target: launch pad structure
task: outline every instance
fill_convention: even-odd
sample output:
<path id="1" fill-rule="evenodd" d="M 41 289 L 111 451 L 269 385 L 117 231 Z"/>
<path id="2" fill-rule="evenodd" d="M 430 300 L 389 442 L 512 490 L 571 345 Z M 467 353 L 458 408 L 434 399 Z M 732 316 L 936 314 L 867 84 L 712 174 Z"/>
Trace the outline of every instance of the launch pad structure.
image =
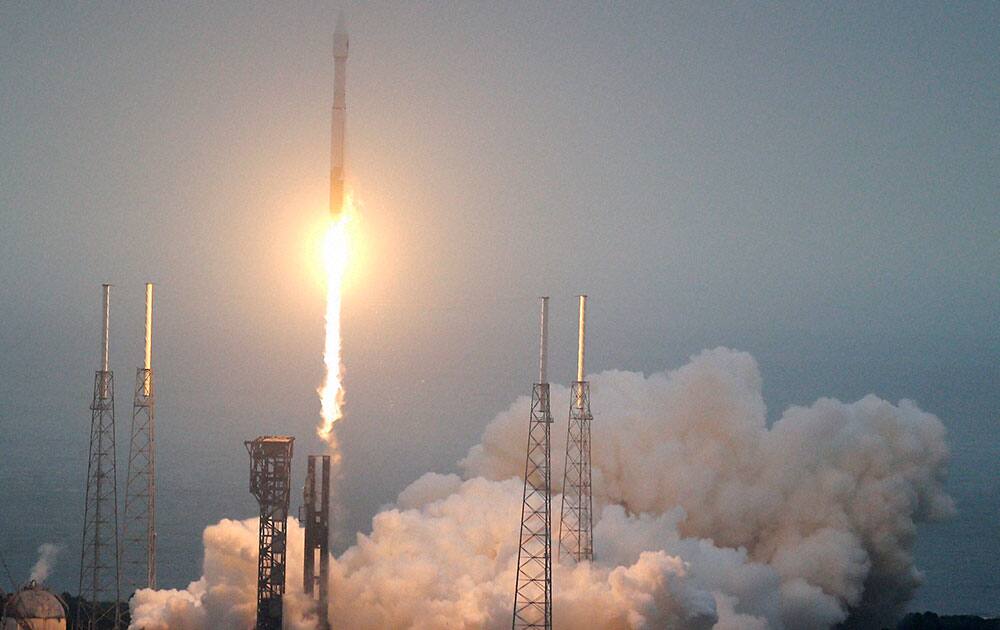
<path id="1" fill-rule="evenodd" d="M 92 413 L 79 584 L 80 599 L 76 609 L 79 627 L 92 630 L 111 622 L 116 629 L 120 627 L 120 581 L 116 465 L 114 397 L 114 376 L 109 367 L 109 338 L 110 284 L 103 284 L 102 308 L 101 368 L 95 372 L 94 387 L 91 409 Z M 109 607 L 101 604 L 113 598 L 114 605 Z"/>
<path id="2" fill-rule="evenodd" d="M 128 593 L 140 588 L 156 588 L 155 454 L 155 394 L 151 361 L 152 349 L 152 315 L 153 285 L 148 282 L 145 286 L 145 338 L 143 367 L 137 369 L 134 396 L 126 481 L 122 541 L 122 577 Z"/>
<path id="3" fill-rule="evenodd" d="M 586 295 L 579 295 L 578 378 L 572 385 L 566 448 L 566 454 L 559 539 L 559 559 L 576 562 L 593 560 L 592 482 L 591 459 L 591 428 L 590 391 L 589 384 L 585 379 L 585 331 Z"/>
<path id="4" fill-rule="evenodd" d="M 551 629 L 552 625 L 551 489 L 551 474 L 550 431 L 552 420 L 550 409 L 549 384 L 547 380 L 547 340 L 548 298 L 543 296 L 541 308 L 539 370 L 539 380 L 533 387 L 528 432 L 516 581 L 512 625 L 512 630 L 532 628 Z"/>
<path id="5" fill-rule="evenodd" d="M 329 534 L 330 480 L 331 459 L 329 455 L 317 456 L 311 454 L 308 458 L 307 473 L 303 493 L 303 513 L 301 517 L 304 527 L 303 592 L 315 600 L 315 611 L 319 630 L 329 630 L 328 611 L 329 562 L 328 544 Z M 319 479 L 317 480 L 317 463 L 321 463 Z"/>
<path id="6" fill-rule="evenodd" d="M 256 630 L 281 630 L 282 626 L 287 558 L 287 521 L 290 496 L 292 455 L 294 438 L 289 436 L 262 436 L 245 443 L 251 462 L 249 489 L 260 505 L 256 624 Z"/>

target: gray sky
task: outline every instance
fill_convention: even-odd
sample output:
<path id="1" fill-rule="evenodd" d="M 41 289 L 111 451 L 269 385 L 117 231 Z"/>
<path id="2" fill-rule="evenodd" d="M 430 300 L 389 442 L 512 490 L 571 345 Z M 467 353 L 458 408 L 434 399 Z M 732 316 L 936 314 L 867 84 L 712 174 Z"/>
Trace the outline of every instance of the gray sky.
<path id="1" fill-rule="evenodd" d="M 424 471 L 449 471 L 497 411 L 528 391 L 535 372 L 536 295 L 552 294 L 552 379 L 567 382 L 573 374 L 575 292 L 590 293 L 588 368 L 655 371 L 678 366 L 701 348 L 725 345 L 749 351 L 760 360 L 770 415 L 821 396 L 911 398 L 946 422 L 955 454 L 951 486 L 960 516 L 921 532 L 917 559 L 929 579 L 914 606 L 974 613 L 978 601 L 1000 601 L 1000 485 L 997 481 L 1000 341 L 1000 6 L 995 3 L 680 4 L 391 3 L 349 5 L 348 177 L 361 202 L 362 249 L 345 300 L 348 417 L 340 428 L 345 467 L 342 494 L 351 531 L 365 529 L 374 511 Z M 112 366 L 117 375 L 119 439 L 126 446 L 131 384 L 142 353 L 142 282 L 158 283 L 154 359 L 157 378 L 161 586 L 182 586 L 199 575 L 200 530 L 221 517 L 253 514 L 242 440 L 263 433 L 293 433 L 299 462 L 322 447 L 313 434 L 318 414 L 324 299 L 311 243 L 323 218 L 328 182 L 332 31 L 338 6 L 310 4 L 163 3 L 152 5 L 7 3 L 0 7 L 0 493 L 0 548 L 20 580 L 44 541 L 66 546 L 51 582 L 76 590 L 92 377 L 98 358 L 100 282 L 112 281 Z"/>

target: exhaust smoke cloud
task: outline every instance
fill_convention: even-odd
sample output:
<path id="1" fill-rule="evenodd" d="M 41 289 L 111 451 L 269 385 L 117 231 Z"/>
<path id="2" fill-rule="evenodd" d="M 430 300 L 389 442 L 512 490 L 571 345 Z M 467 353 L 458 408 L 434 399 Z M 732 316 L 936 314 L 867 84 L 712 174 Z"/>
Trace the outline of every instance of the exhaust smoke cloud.
<path id="1" fill-rule="evenodd" d="M 51 543 L 44 543 L 38 547 L 37 551 L 39 555 L 38 559 L 32 567 L 30 572 L 29 581 L 35 581 L 40 584 L 45 582 L 55 565 L 56 558 L 61 550 L 61 547 Z"/>
<path id="2" fill-rule="evenodd" d="M 922 578 L 911 556 L 917 523 L 947 517 L 954 509 L 942 486 L 948 454 L 941 421 L 906 400 L 893 404 L 871 395 L 850 404 L 823 398 L 807 407 L 791 407 L 768 428 L 758 367 L 751 355 L 721 348 L 699 354 L 679 370 L 649 376 L 616 370 L 590 376 L 594 417 L 592 450 L 595 511 L 595 563 L 554 567 L 554 620 L 560 627 L 787 630 L 827 628 L 846 621 L 851 628 L 879 628 L 897 618 Z M 460 464 L 463 475 L 428 474 L 413 482 L 392 505 L 373 517 L 372 531 L 330 562 L 331 623 L 340 628 L 506 628 L 510 623 L 514 584 L 528 398 L 521 398 L 490 422 L 481 441 Z M 204 576 L 181 591 L 139 591 L 132 601 L 133 627 L 151 629 L 241 628 L 253 622 L 257 521 L 224 521 L 205 529 Z M 301 591 L 302 529 L 289 522 L 290 557 L 285 618 L 289 628 L 313 628 Z M 552 410 L 569 409 L 569 388 L 552 386 Z M 553 479 L 562 480 L 560 456 L 553 458 Z M 558 430 L 552 452 L 563 453 Z"/>

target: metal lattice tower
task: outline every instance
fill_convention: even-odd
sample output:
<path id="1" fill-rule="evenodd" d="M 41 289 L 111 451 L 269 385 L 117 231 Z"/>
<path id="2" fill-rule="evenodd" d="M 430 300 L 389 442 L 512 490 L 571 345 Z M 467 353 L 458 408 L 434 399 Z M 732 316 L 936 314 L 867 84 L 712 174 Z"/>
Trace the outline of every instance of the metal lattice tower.
<path id="1" fill-rule="evenodd" d="M 151 363 L 152 307 L 153 284 L 146 283 L 145 338 L 144 366 L 137 369 L 133 405 L 123 519 L 122 570 L 127 593 L 139 588 L 156 588 L 155 469 L 155 396 Z"/>
<path id="2" fill-rule="evenodd" d="M 559 559 L 567 558 L 575 562 L 593 559 L 593 543 L 591 451 L 591 416 L 589 383 L 584 379 L 586 295 L 580 295 L 579 303 L 578 374 L 572 386 L 567 438 L 559 539 Z"/>
<path id="3" fill-rule="evenodd" d="M 103 284 L 103 316 L 101 348 L 101 369 L 95 372 L 93 397 L 91 407 L 92 413 L 79 588 L 80 598 L 77 610 L 79 627 L 94 630 L 111 622 L 116 629 L 120 624 L 119 592 L 120 586 L 116 468 L 114 389 L 113 374 L 109 368 L 109 308 L 110 284 Z M 113 606 L 103 606 L 113 596 Z"/>
<path id="4" fill-rule="evenodd" d="M 331 458 L 329 455 L 320 456 L 310 455 L 308 459 L 307 474 L 303 494 L 304 501 L 302 518 L 305 527 L 304 536 L 303 591 L 315 599 L 315 607 L 319 630 L 329 630 L 328 613 L 329 556 L 328 552 L 330 483 Z M 317 461 L 322 461 L 320 480 L 317 485 Z"/>
<path id="5" fill-rule="evenodd" d="M 290 477 L 294 438 L 286 436 L 261 436 L 254 440 L 244 442 L 251 459 L 250 492 L 258 501 L 260 507 L 256 626 L 256 630 L 281 630 L 282 626 L 287 556 L 287 522 L 290 494 Z"/>
<path id="6" fill-rule="evenodd" d="M 551 522 L 550 429 L 552 422 L 547 374 L 547 332 L 548 298 L 543 296 L 541 310 L 539 380 L 533 387 L 528 433 L 520 532 L 520 543 L 518 556 L 512 625 L 512 629 L 527 628 L 541 628 L 550 630 L 552 626 L 552 589 Z"/>

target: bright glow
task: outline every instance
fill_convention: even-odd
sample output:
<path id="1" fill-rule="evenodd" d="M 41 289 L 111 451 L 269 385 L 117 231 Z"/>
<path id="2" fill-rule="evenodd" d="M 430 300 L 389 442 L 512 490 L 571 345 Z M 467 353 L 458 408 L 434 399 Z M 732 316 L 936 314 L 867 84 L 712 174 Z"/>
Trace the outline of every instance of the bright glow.
<path id="1" fill-rule="evenodd" d="M 354 213 L 353 199 L 347 194 L 342 213 L 336 218 L 330 220 L 324 242 L 323 255 L 327 282 L 326 335 L 324 358 L 326 373 L 323 385 L 319 389 L 322 423 L 317 430 L 318 435 L 333 448 L 336 444 L 333 432 L 333 424 L 343 417 L 343 408 L 345 399 L 344 378 L 344 368 L 342 356 L 341 306 L 343 289 L 350 251 L 350 233 L 349 226 Z"/>

